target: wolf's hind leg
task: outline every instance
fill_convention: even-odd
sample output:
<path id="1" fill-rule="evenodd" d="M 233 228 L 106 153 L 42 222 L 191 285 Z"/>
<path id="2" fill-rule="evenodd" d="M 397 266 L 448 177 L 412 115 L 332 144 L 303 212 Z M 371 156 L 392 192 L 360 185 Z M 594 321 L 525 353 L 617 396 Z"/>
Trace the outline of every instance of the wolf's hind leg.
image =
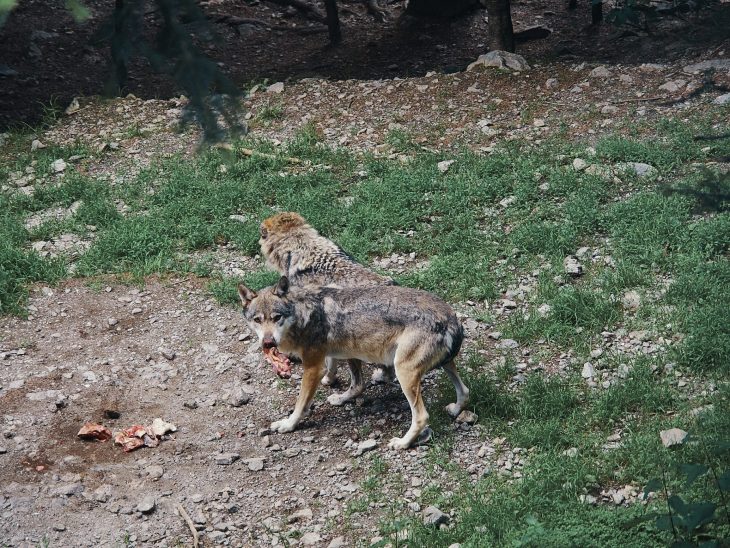
<path id="1" fill-rule="evenodd" d="M 463 383 L 457 371 L 455 363 L 452 359 L 442 367 L 452 382 L 456 391 L 457 401 L 446 406 L 446 411 L 454 418 L 458 416 L 464 408 L 464 406 L 468 403 L 470 391 Z"/>
<path id="2" fill-rule="evenodd" d="M 359 360 L 353 359 L 349 359 L 348 363 L 350 370 L 350 387 L 346 392 L 339 394 L 333 394 L 328 397 L 328 402 L 334 406 L 340 406 L 346 402 L 354 399 L 364 392 L 365 386 L 362 373 L 362 367 L 363 363 Z"/>
<path id="3" fill-rule="evenodd" d="M 324 356 L 320 356 L 314 357 L 304 356 L 303 363 L 304 369 L 298 398 L 293 413 L 286 419 L 280 420 L 271 424 L 270 429 L 281 433 L 290 432 L 294 430 L 302 418 L 309 409 L 323 374 L 323 368 Z"/>
<path id="4" fill-rule="evenodd" d="M 337 377 L 338 361 L 331 357 L 327 357 L 325 361 L 325 373 L 322 379 L 321 383 L 326 386 L 330 386 L 336 381 Z"/>

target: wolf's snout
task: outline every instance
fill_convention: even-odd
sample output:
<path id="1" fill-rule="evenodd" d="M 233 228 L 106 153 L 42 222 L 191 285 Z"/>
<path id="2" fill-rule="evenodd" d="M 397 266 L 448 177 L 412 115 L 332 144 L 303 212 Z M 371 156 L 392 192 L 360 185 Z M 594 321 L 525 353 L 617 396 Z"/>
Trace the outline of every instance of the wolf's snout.
<path id="1" fill-rule="evenodd" d="M 273 337 L 265 337 L 262 341 L 262 347 L 264 350 L 276 347 L 278 345 Z"/>

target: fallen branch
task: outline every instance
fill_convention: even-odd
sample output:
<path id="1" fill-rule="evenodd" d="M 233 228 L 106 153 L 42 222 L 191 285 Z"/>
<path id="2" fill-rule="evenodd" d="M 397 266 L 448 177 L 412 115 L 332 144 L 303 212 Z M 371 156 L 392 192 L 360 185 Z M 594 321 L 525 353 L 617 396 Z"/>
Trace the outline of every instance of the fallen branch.
<path id="1" fill-rule="evenodd" d="M 651 96 L 653 97 L 641 98 L 635 98 L 619 100 L 611 101 L 611 103 L 616 104 L 628 103 L 635 102 L 647 102 L 665 99 L 665 97 L 659 96 Z"/>
<path id="2" fill-rule="evenodd" d="M 246 148 L 239 149 L 239 151 L 242 154 L 249 157 L 256 156 L 274 160 L 283 159 L 290 163 L 301 164 L 309 165 L 309 161 L 300 159 L 295 157 L 288 157 L 278 156 L 274 154 L 267 153 L 261 152 Z"/>
<path id="3" fill-rule="evenodd" d="M 263 20 L 251 18 L 244 18 L 236 16 L 224 14 L 215 19 L 215 23 L 220 23 L 227 24 L 232 27 L 238 27 L 242 25 L 246 25 L 254 27 L 259 27 L 265 30 L 291 32 L 306 35 L 327 32 L 327 27 L 300 27 L 284 25 L 273 25 Z"/>
<path id="4" fill-rule="evenodd" d="M 184 520 L 188 526 L 193 536 L 193 548 L 199 548 L 199 536 L 194 524 L 182 505 L 178 503 L 176 507 L 179 514 Z"/>

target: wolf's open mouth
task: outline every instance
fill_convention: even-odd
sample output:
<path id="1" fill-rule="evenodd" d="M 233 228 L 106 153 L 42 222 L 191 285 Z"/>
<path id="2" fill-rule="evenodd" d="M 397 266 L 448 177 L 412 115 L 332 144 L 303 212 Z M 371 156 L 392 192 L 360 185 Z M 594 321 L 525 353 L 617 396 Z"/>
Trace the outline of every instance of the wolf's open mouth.
<path id="1" fill-rule="evenodd" d="M 266 359 L 272 366 L 277 375 L 282 378 L 291 378 L 291 373 L 292 363 L 288 357 L 280 352 L 277 347 L 273 346 L 268 348 L 263 348 L 264 355 Z"/>

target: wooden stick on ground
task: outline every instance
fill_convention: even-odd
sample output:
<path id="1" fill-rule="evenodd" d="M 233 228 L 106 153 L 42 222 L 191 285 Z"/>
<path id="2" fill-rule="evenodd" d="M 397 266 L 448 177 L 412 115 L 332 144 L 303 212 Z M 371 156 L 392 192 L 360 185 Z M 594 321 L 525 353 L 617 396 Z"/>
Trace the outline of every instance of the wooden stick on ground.
<path id="1" fill-rule="evenodd" d="M 199 548 L 199 535 L 191 519 L 187 513 L 182 505 L 178 503 L 176 507 L 179 514 L 184 520 L 188 526 L 193 536 L 193 544 L 194 548 Z"/>

